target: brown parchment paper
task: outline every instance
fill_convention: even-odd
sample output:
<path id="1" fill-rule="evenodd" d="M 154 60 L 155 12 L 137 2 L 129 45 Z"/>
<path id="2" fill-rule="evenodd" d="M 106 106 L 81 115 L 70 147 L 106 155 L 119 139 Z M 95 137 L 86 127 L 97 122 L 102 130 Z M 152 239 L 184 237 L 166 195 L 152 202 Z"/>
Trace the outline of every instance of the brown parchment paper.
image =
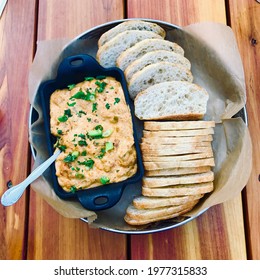
<path id="1" fill-rule="evenodd" d="M 206 196 L 188 215 L 192 217 L 211 206 L 221 203 L 234 197 L 243 189 L 249 179 L 252 163 L 252 152 L 250 136 L 246 125 L 241 118 L 229 119 L 244 107 L 246 102 L 246 96 L 243 67 L 234 35 L 231 29 L 225 25 L 208 22 L 195 24 L 182 28 L 172 28 L 165 23 L 161 23 L 167 32 L 166 39 L 177 42 L 184 48 L 186 57 L 191 61 L 194 82 L 204 87 L 209 93 L 208 111 L 204 119 L 214 119 L 217 123 L 214 136 L 213 147 L 216 165 L 214 169 L 215 175 L 214 192 Z M 97 50 L 97 40 L 100 34 L 95 34 L 80 40 L 72 40 L 67 39 L 38 42 L 36 55 L 29 75 L 29 98 L 32 106 L 38 114 L 38 119 L 31 125 L 29 130 L 30 142 L 36 153 L 34 168 L 48 158 L 40 103 L 37 89 L 41 82 L 55 77 L 59 62 L 66 56 L 85 53 L 94 56 Z M 32 188 L 50 204 L 57 212 L 66 217 L 75 218 L 86 218 L 92 226 L 124 230 L 130 230 L 141 229 L 127 225 L 123 219 L 126 207 L 130 204 L 133 198 L 141 193 L 141 185 L 128 186 L 119 202 L 112 208 L 96 213 L 86 210 L 77 201 L 65 201 L 58 198 L 52 189 L 50 176 L 48 169 L 41 178 L 32 183 Z"/>

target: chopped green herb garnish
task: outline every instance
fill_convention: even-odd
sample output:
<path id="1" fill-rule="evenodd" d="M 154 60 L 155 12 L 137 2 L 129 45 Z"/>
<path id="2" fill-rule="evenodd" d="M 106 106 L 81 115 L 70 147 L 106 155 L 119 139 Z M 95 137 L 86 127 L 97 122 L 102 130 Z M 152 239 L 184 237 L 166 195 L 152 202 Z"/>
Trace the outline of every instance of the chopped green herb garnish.
<path id="1" fill-rule="evenodd" d="M 114 105 L 120 102 L 120 98 L 115 98 L 115 100 Z"/>
<path id="2" fill-rule="evenodd" d="M 86 160 L 82 162 L 78 161 L 79 166 L 80 165 L 83 165 L 89 168 L 89 169 L 93 168 L 94 164 L 94 160 L 90 159 L 88 160 Z"/>
<path id="3" fill-rule="evenodd" d="M 88 137 L 91 139 L 98 139 L 102 138 L 102 130 L 100 129 L 94 129 L 96 130 L 92 130 L 87 133 Z"/>
<path id="4" fill-rule="evenodd" d="M 101 184 L 106 184 L 110 182 L 110 179 L 108 177 L 104 176 L 103 175 L 100 179 Z"/>
<path id="5" fill-rule="evenodd" d="M 81 99 L 85 100 L 86 96 L 86 94 L 81 90 L 77 92 L 77 93 L 70 97 L 70 99 Z"/>
<path id="6" fill-rule="evenodd" d="M 105 104 L 106 109 L 110 109 L 110 104 L 108 103 Z"/>
<path id="7" fill-rule="evenodd" d="M 77 188 L 74 186 L 71 186 L 70 190 L 73 194 L 74 193 L 77 191 Z"/>
<path id="8" fill-rule="evenodd" d="M 96 111 L 97 111 L 97 106 L 98 104 L 97 103 L 93 103 L 92 108 L 92 113 Z"/>
<path id="9" fill-rule="evenodd" d="M 107 84 L 108 83 L 104 82 L 97 81 L 94 83 L 98 86 L 97 91 L 100 93 L 102 93 L 104 90 Z"/>
<path id="10" fill-rule="evenodd" d="M 67 86 L 69 90 L 72 90 L 75 86 L 75 84 L 72 84 Z"/>
<path id="11" fill-rule="evenodd" d="M 78 134 L 78 138 L 79 137 L 83 139 L 86 139 L 86 135 L 81 133 L 82 134 Z"/>
<path id="12" fill-rule="evenodd" d="M 87 142 L 84 140 L 79 140 L 78 143 L 79 146 L 87 146 Z"/>
<path id="13" fill-rule="evenodd" d="M 84 80 L 86 81 L 90 81 L 94 80 L 94 77 L 85 77 Z"/>
<path id="14" fill-rule="evenodd" d="M 99 130 L 103 131 L 103 126 L 101 125 L 97 125 L 95 128 L 95 130 Z"/>
<path id="15" fill-rule="evenodd" d="M 64 111 L 64 115 L 70 117 L 72 117 L 71 110 L 72 109 L 67 109 L 65 110 Z"/>
<path id="16" fill-rule="evenodd" d="M 75 106 L 76 102 L 68 103 L 67 101 L 67 105 L 71 107 Z"/>
<path id="17" fill-rule="evenodd" d="M 100 154 L 94 157 L 101 159 L 104 157 L 104 156 L 106 152 L 105 148 L 101 148 L 100 153 Z"/>
<path id="18" fill-rule="evenodd" d="M 66 122 L 68 120 L 68 116 L 64 115 L 60 117 L 58 117 L 58 120 L 61 122 Z"/>
<path id="19" fill-rule="evenodd" d="M 79 154 L 79 152 L 77 151 L 75 151 L 71 153 L 66 156 L 63 161 L 67 163 L 73 162 L 74 161 L 78 158 Z"/>
<path id="20" fill-rule="evenodd" d="M 97 81 L 98 80 L 102 80 L 106 78 L 106 76 L 102 75 L 98 75 L 100 76 L 96 76 Z"/>
<path id="21" fill-rule="evenodd" d="M 110 89 L 114 89 L 113 85 L 112 87 L 111 85 Z"/>
<path id="22" fill-rule="evenodd" d="M 113 150 L 114 148 L 114 146 L 112 142 L 106 142 L 105 145 L 105 150 L 106 152 L 110 150 Z"/>
<path id="23" fill-rule="evenodd" d="M 59 135 L 62 135 L 62 130 L 58 129 L 57 132 Z"/>
<path id="24" fill-rule="evenodd" d="M 91 122 L 91 118 L 87 118 L 87 121 L 90 122 Z"/>
<path id="25" fill-rule="evenodd" d="M 102 137 L 106 137 L 105 138 L 110 136 L 113 132 L 113 130 L 106 130 L 106 131 L 102 133 Z"/>
<path id="26" fill-rule="evenodd" d="M 65 146 L 67 145 L 61 145 L 57 147 L 63 152 L 65 151 L 67 147 Z"/>
<path id="27" fill-rule="evenodd" d="M 85 150 L 81 152 L 81 156 L 86 156 L 87 155 L 87 151 Z"/>

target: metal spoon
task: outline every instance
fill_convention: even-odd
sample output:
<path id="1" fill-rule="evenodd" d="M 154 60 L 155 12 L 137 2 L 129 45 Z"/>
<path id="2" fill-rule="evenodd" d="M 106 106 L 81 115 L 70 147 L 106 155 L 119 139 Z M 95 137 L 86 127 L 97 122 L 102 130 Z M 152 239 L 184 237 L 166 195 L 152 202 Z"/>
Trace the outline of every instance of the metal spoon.
<path id="1" fill-rule="evenodd" d="M 12 205 L 18 201 L 24 192 L 28 185 L 29 185 L 35 180 L 56 160 L 61 151 L 59 150 L 56 152 L 48 159 L 35 169 L 24 181 L 17 185 L 12 187 L 6 191 L 5 192 L 2 196 L 1 199 L 1 204 L 4 206 L 8 206 Z"/>

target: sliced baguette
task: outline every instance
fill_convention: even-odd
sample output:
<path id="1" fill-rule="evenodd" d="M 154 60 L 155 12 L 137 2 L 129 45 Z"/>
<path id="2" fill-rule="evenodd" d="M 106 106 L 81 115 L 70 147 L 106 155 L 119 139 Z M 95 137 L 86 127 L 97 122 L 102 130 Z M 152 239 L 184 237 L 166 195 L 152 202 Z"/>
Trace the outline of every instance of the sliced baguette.
<path id="1" fill-rule="evenodd" d="M 178 213 L 188 208 L 194 207 L 198 202 L 198 200 L 193 200 L 181 205 L 175 206 L 168 206 L 159 208 L 151 209 L 138 209 L 133 206 L 134 205 L 129 205 L 126 211 L 126 214 L 129 218 L 141 221 L 141 220 L 145 220 L 149 219 L 158 218 Z"/>
<path id="2" fill-rule="evenodd" d="M 184 196 L 168 197 L 147 197 L 143 196 L 135 197 L 133 200 L 133 206 L 137 209 L 150 209 L 159 208 L 167 206 L 175 206 L 184 204 L 193 201 L 195 201 L 203 197 L 202 193 L 199 195 Z"/>
<path id="3" fill-rule="evenodd" d="M 163 38 L 165 38 L 166 33 L 164 29 L 159 26 L 158 24 L 150 22 L 138 20 L 130 20 L 119 24 L 113 28 L 110 29 L 103 34 L 102 35 L 98 41 L 98 47 L 100 47 L 120 33 L 129 30 L 149 31 L 153 32 L 159 35 Z"/>
<path id="4" fill-rule="evenodd" d="M 132 218 L 127 215 L 125 215 L 124 219 L 128 224 L 137 226 L 141 225 L 145 225 L 150 223 L 159 221 L 171 219 L 179 216 L 183 215 L 188 212 L 193 208 L 193 206 L 188 208 L 187 208 L 179 212 L 164 216 L 158 217 L 156 217 L 148 219 L 137 220 Z"/>
<path id="5" fill-rule="evenodd" d="M 190 184 L 199 183 L 212 182 L 214 179 L 214 174 L 212 171 L 208 171 L 208 172 L 196 174 L 186 175 L 181 175 L 165 177 L 144 177 L 143 180 L 143 186 L 146 187 L 153 188 L 157 188 L 169 186 L 185 184 Z"/>
<path id="6" fill-rule="evenodd" d="M 170 82 L 164 82 L 153 85 L 148 88 L 137 95 L 135 99 L 135 115 L 142 120 L 195 120 L 202 119 L 206 113 L 207 103 L 209 97 L 206 90 L 193 83 L 190 83 L 186 81 L 172 81 Z"/>
<path id="7" fill-rule="evenodd" d="M 192 73 L 187 69 L 180 65 L 168 62 L 158 62 L 160 63 L 155 63 L 147 66 L 133 75 L 128 84 L 128 88 L 130 97 L 134 100 L 134 99 L 139 92 L 143 91 L 149 87 L 156 84 L 160 83 L 162 81 L 185 81 L 192 82 L 193 78 Z"/>
<path id="8" fill-rule="evenodd" d="M 150 197 L 159 197 L 157 196 L 164 197 L 168 197 L 186 195 L 196 195 L 208 193 L 213 191 L 214 187 L 212 182 L 208 182 L 206 183 L 192 184 L 173 186 L 175 187 L 156 188 L 152 188 L 142 187 L 142 195 Z"/>
<path id="9" fill-rule="evenodd" d="M 208 158 L 204 159 L 192 160 L 186 161 L 168 162 L 143 162 L 144 166 L 146 170 L 155 170 L 169 168 L 189 167 L 193 167 L 210 166 L 215 166 L 214 158 Z"/>
<path id="10" fill-rule="evenodd" d="M 184 55 L 184 50 L 177 44 L 167 40 L 164 40 L 160 38 L 156 39 L 146 39 L 125 50 L 125 51 L 121 53 L 116 62 L 117 66 L 123 70 L 124 71 L 127 67 L 129 65 L 134 61 L 139 58 L 146 53 L 150 51 L 159 50 L 163 50 L 172 51 L 181 55 Z"/>
<path id="11" fill-rule="evenodd" d="M 190 70 L 191 68 L 191 64 L 190 62 L 187 58 L 180 54 L 176 53 L 172 51 L 160 50 L 155 50 L 157 51 L 152 51 L 145 54 L 138 59 L 134 61 L 125 69 L 124 73 L 127 81 L 129 82 L 133 75 L 141 70 L 145 67 L 152 64 L 160 62 L 167 62 L 181 65 L 184 69 Z"/>
<path id="12" fill-rule="evenodd" d="M 164 149 L 164 148 L 171 149 L 181 150 L 182 146 L 185 151 L 185 148 L 194 148 L 194 149 L 202 147 L 211 147 L 211 142 L 202 142 L 184 143 L 179 143 L 164 145 L 160 143 L 156 142 L 158 143 L 141 143 L 140 146 L 142 150 L 147 150 Z"/>
<path id="13" fill-rule="evenodd" d="M 209 158 L 213 157 L 213 152 L 209 153 L 199 153 L 183 155 L 167 156 L 156 156 L 142 155 L 143 159 L 143 161 L 148 162 L 169 162 L 184 161 L 198 159 L 202 159 Z"/>
<path id="14" fill-rule="evenodd" d="M 212 142 L 213 140 L 213 139 L 212 135 L 204 135 L 206 136 L 202 136 L 184 137 L 151 137 L 149 138 L 143 137 L 141 140 L 142 143 L 153 144 L 158 143 L 162 145 L 169 145 L 181 143 L 193 143 L 208 142 Z"/>
<path id="15" fill-rule="evenodd" d="M 152 38 L 158 38 L 162 39 L 161 36 L 153 32 L 149 31 L 129 30 L 130 31 L 125 31 L 120 33 L 113 38 L 98 49 L 96 56 L 97 61 L 104 67 L 111 67 L 116 66 L 116 60 L 117 58 L 123 51 L 141 41 L 145 39 Z"/>
<path id="16" fill-rule="evenodd" d="M 213 121 L 169 121 L 165 122 L 157 121 L 145 121 L 144 124 L 144 129 L 147 130 L 153 131 L 168 130 L 180 130 L 197 129 L 201 129 L 215 127 L 215 122 Z"/>
<path id="17" fill-rule="evenodd" d="M 145 176 L 153 177 L 164 176 L 171 176 L 180 175 L 195 174 L 205 172 L 207 172 L 211 170 L 211 167 L 209 166 L 203 166 L 199 167 L 195 167 L 177 168 L 172 168 L 156 170 L 150 170 L 145 171 Z"/>

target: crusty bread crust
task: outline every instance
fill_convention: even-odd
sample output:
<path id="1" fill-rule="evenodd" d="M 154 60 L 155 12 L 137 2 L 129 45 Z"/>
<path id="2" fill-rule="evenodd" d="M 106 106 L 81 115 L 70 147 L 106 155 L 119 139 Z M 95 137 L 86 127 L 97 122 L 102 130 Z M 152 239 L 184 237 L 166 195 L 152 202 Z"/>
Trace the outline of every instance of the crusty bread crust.
<path id="1" fill-rule="evenodd" d="M 165 30 L 158 25 L 158 24 L 152 22 L 137 20 L 130 20 L 119 24 L 113 28 L 109 29 L 107 32 L 103 33 L 98 41 L 98 47 L 100 47 L 113 38 L 120 33 L 129 30 L 150 31 L 151 31 L 159 35 L 163 38 L 165 38 L 166 34 Z"/>

